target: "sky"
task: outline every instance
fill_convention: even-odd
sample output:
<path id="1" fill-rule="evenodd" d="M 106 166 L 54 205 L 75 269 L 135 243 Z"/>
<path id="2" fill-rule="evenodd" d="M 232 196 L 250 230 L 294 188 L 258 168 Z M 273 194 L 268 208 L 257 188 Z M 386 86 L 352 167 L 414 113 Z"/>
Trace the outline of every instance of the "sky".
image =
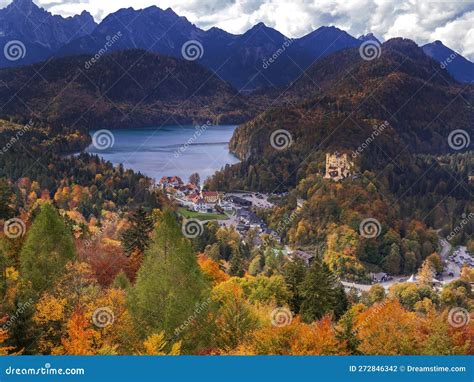
<path id="1" fill-rule="evenodd" d="M 474 62 L 474 0 L 457 0 L 453 1 L 439 0 L 332 0 L 155 0 L 34 0 L 35 3 L 55 14 L 70 16 L 88 10 L 98 23 L 110 13 L 122 8 L 132 7 L 136 10 L 155 5 L 163 9 L 170 7 L 177 13 L 203 29 L 215 26 L 235 34 L 243 33 L 259 22 L 263 22 L 291 38 L 300 37 L 322 26 L 334 25 L 356 37 L 371 32 L 383 41 L 393 37 L 403 37 L 412 39 L 420 45 L 440 39 L 444 44 L 460 53 L 467 58 Z M 12 0 L 0 0 L 0 7 L 6 6 Z"/>

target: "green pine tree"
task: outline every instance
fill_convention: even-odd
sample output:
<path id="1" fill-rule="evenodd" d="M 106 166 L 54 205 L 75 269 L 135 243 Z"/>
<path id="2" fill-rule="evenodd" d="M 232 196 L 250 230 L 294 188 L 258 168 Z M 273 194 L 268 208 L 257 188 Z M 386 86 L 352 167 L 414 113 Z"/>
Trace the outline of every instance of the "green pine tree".
<path id="1" fill-rule="evenodd" d="M 12 201 L 13 193 L 10 186 L 6 180 L 0 178 L 0 219 L 8 219 L 12 217 L 13 211 L 10 205 L 11 201 Z"/>
<path id="2" fill-rule="evenodd" d="M 126 290 L 130 287 L 131 284 L 130 281 L 124 271 L 122 271 L 118 273 L 113 282 L 112 285 L 114 288 Z"/>
<path id="3" fill-rule="evenodd" d="M 321 261 L 316 259 L 308 270 L 302 283 L 300 284 L 299 289 L 302 299 L 300 313 L 303 320 L 308 323 L 321 318 L 325 314 L 334 310 L 337 303 L 337 292 L 338 284 L 336 278 L 326 265 Z"/>
<path id="4" fill-rule="evenodd" d="M 170 339 L 181 326 L 194 317 L 196 306 L 206 298 L 207 285 L 198 265 L 197 260 L 189 240 L 183 237 L 180 226 L 172 212 L 166 210 L 157 225 L 152 243 L 146 252 L 144 261 L 138 273 L 135 284 L 128 293 L 127 304 L 139 335 L 144 338 L 153 333 L 164 331 Z"/>
<path id="5" fill-rule="evenodd" d="M 129 255 L 135 251 L 142 253 L 148 248 L 150 241 L 150 234 L 153 230 L 154 226 L 153 218 L 141 207 L 131 214 L 129 218 L 130 227 L 123 232 L 121 239 L 123 250 Z"/>
<path id="6" fill-rule="evenodd" d="M 242 277 L 244 276 L 245 272 L 245 262 L 242 254 L 239 248 L 237 248 L 233 253 L 231 258 L 230 261 L 230 267 L 228 272 L 231 276 Z"/>
<path id="7" fill-rule="evenodd" d="M 362 353 L 357 349 L 361 342 L 358 338 L 356 334 L 355 325 L 355 314 L 351 309 L 342 316 L 338 322 L 336 329 L 336 335 L 338 339 L 342 341 L 346 341 L 347 350 L 348 349 L 352 355 L 359 355 Z"/>
<path id="8" fill-rule="evenodd" d="M 29 288 L 37 297 L 42 292 L 51 287 L 55 280 L 62 272 L 67 262 L 75 258 L 75 249 L 72 235 L 54 207 L 50 203 L 46 203 L 41 207 L 41 211 L 35 219 L 28 233 L 26 241 L 20 253 L 21 271 L 21 275 L 22 279 L 29 283 Z"/>
<path id="9" fill-rule="evenodd" d="M 306 272 L 306 268 L 304 263 L 300 258 L 295 258 L 294 261 L 288 262 L 284 265 L 283 271 L 283 275 L 285 279 L 286 284 L 291 294 L 289 302 L 290 309 L 297 314 L 300 310 L 302 299 L 300 292 L 299 286 L 304 279 Z"/>

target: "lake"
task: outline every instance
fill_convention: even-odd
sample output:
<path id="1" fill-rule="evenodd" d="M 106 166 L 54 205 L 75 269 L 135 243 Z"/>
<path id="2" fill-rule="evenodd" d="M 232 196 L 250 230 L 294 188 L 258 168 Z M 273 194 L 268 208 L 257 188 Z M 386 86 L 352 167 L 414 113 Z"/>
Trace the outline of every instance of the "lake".
<path id="1" fill-rule="evenodd" d="M 164 176 L 179 176 L 186 182 L 191 174 L 195 172 L 199 173 L 202 181 L 219 170 L 227 164 L 234 164 L 240 161 L 229 152 L 228 145 L 236 126 L 219 126 L 203 125 L 201 126 L 169 126 L 112 130 L 113 140 L 113 146 L 109 147 L 111 139 L 105 145 L 100 136 L 109 134 L 105 139 L 110 138 L 110 133 L 107 129 L 103 134 L 92 130 L 91 136 L 96 135 L 95 144 L 90 145 L 85 152 L 96 154 L 116 165 L 121 163 L 125 168 L 129 168 L 142 173 L 157 180 Z M 97 147 L 106 148 L 102 150 Z"/>

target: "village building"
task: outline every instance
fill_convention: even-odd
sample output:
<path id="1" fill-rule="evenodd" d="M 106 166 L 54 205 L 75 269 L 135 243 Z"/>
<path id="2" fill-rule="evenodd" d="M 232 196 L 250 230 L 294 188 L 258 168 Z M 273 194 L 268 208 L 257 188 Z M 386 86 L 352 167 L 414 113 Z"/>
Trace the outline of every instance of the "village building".
<path id="1" fill-rule="evenodd" d="M 179 176 L 173 176 L 171 177 L 165 176 L 161 178 L 159 183 L 162 188 L 165 189 L 168 187 L 178 188 L 179 187 L 185 184 Z"/>
<path id="2" fill-rule="evenodd" d="M 383 282 L 388 281 L 388 274 L 384 272 L 380 272 L 376 273 L 372 273 L 371 275 L 372 281 L 374 283 L 379 283 Z"/>
<path id="3" fill-rule="evenodd" d="M 291 255 L 293 259 L 298 258 L 304 262 L 306 264 L 304 265 L 310 266 L 315 257 L 315 255 L 301 250 L 296 250 L 292 252 Z"/>
<path id="4" fill-rule="evenodd" d="M 326 172 L 324 178 L 327 179 L 332 179 L 335 181 L 339 181 L 351 175 L 353 167 L 353 162 L 349 160 L 349 155 L 346 153 L 333 152 L 335 153 L 326 153 Z"/>
<path id="5" fill-rule="evenodd" d="M 227 199 L 230 203 L 231 202 L 240 207 L 248 207 L 252 206 L 252 202 L 241 197 L 232 195 L 230 196 L 228 196 Z"/>
<path id="6" fill-rule="evenodd" d="M 202 191 L 201 194 L 202 197 L 207 203 L 214 204 L 218 203 L 220 200 L 220 196 L 218 192 L 216 191 Z"/>

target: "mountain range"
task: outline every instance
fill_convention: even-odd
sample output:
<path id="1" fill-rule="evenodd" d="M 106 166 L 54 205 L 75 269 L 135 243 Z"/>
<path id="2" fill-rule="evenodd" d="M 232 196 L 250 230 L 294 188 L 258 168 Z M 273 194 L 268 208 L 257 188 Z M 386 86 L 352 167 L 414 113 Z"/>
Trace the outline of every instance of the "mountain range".
<path id="1" fill-rule="evenodd" d="M 188 58 L 213 71 L 219 77 L 240 91 L 249 91 L 261 88 L 285 86 L 299 78 L 312 63 L 333 53 L 347 48 L 356 47 L 368 40 L 379 41 L 371 34 L 357 38 L 333 26 L 323 26 L 301 38 L 291 39 L 262 23 L 256 25 L 242 35 L 235 35 L 215 27 L 206 31 L 199 28 L 170 9 L 163 10 L 154 6 L 139 11 L 131 8 L 121 9 L 109 15 L 98 26 L 90 14 L 85 12 L 73 17 L 64 18 L 50 13 L 38 7 L 30 0 L 14 0 L 10 5 L 0 11 L 0 42 L 4 47 L 8 42 L 18 40 L 26 47 L 24 57 L 15 61 L 0 57 L 0 67 L 18 66 L 42 61 L 50 58 L 84 54 L 93 56 L 104 49 L 107 53 L 127 49 L 141 49 L 177 58 L 183 59 L 183 46 L 191 40 L 197 50 L 197 56 Z M 448 71 L 457 81 L 470 83 L 474 82 L 474 64 L 437 41 L 423 46 L 424 52 L 446 67 Z"/>
<path id="2" fill-rule="evenodd" d="M 229 147 L 243 161 L 217 174 L 212 187 L 223 189 L 283 189 L 295 186 L 304 173 L 318 170 L 313 168 L 305 168 L 305 163 L 324 163 L 324 154 L 330 152 L 355 153 L 352 157 L 361 169 L 382 171 L 387 166 L 394 167 L 396 173 L 401 170 L 400 163 L 413 161 L 413 155 L 454 153 L 448 136 L 450 132 L 462 130 L 469 136 L 473 135 L 473 115 L 474 87 L 457 83 L 448 72 L 411 40 L 397 38 L 386 41 L 381 47 L 384 53 L 376 60 L 368 61 L 362 59 L 357 47 L 342 50 L 315 62 L 306 72 L 305 77 L 294 82 L 280 98 L 286 98 L 287 103 L 282 102 L 239 127 L 235 132 Z M 272 144 L 272 135 L 282 129 L 287 132 L 279 137 L 289 145 L 287 150 L 279 151 Z M 467 140 L 465 148 L 472 149 L 472 144 Z"/>
<path id="3" fill-rule="evenodd" d="M 0 67 L 8 67 L 29 64 L 45 60 L 55 55 L 61 47 L 76 39 L 93 32 L 97 25 L 91 15 L 85 11 L 80 14 L 73 17 L 64 18 L 58 15 L 53 15 L 45 10 L 37 6 L 30 0 L 15 0 L 5 8 L 0 9 L 0 46 L 5 50 L 8 43 L 14 41 L 18 41 L 24 46 L 23 57 L 19 56 L 15 56 L 15 51 L 10 58 L 5 54 L 0 55 Z"/>
<path id="4" fill-rule="evenodd" d="M 109 127 L 136 127 L 160 124 L 171 124 L 204 123 L 209 120 L 213 123 L 240 123 L 253 117 L 257 111 L 256 107 L 247 103 L 241 94 L 211 71 L 195 63 L 137 49 L 109 53 L 94 62 L 90 61 L 90 56 L 83 55 L 51 59 L 46 66 L 41 63 L 15 68 L 0 70 L 0 118 L 25 123 L 31 118 L 59 130 L 63 128 L 82 130 Z"/>

